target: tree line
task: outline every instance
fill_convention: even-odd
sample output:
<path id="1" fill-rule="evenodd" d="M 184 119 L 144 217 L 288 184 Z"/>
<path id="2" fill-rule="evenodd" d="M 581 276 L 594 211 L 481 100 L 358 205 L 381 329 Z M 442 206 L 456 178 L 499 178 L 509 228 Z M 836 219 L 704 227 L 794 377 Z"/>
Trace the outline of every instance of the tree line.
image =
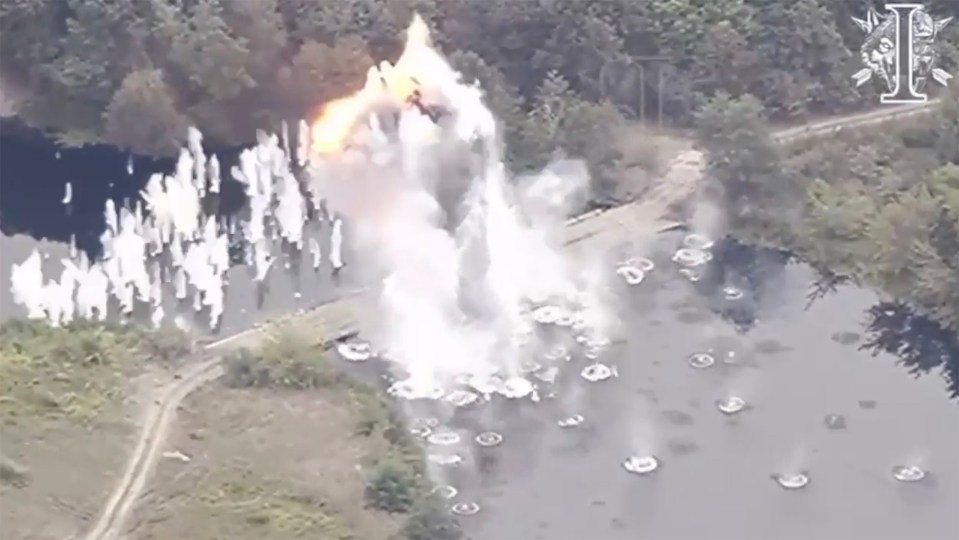
<path id="1" fill-rule="evenodd" d="M 716 95 L 696 114 L 700 137 L 709 153 L 709 176 L 718 201 L 726 208 L 731 234 L 757 243 L 785 247 L 822 270 L 824 275 L 835 283 L 849 280 L 867 285 L 914 308 L 959 336 L 959 89 L 953 88 L 933 112 L 895 126 L 876 126 L 786 148 L 776 146 L 770 138 L 768 115 L 759 99 L 749 96 Z"/>
<path id="2" fill-rule="evenodd" d="M 8 0 L 0 4 L 0 56 L 5 74 L 24 84 L 29 97 L 19 108 L 19 116 L 31 125 L 57 134 L 66 143 L 106 142 L 153 155 L 174 152 L 187 124 L 197 125 L 211 142 L 231 145 L 251 141 L 257 128 L 275 128 L 280 120 L 309 117 L 327 100 L 356 90 L 363 82 L 367 67 L 383 59 L 395 59 L 401 49 L 404 30 L 414 11 L 423 14 L 433 30 L 435 42 L 470 79 L 479 79 L 506 125 L 507 137 L 518 146 L 511 156 L 532 165 L 556 148 L 590 154 L 591 162 L 609 161 L 609 120 L 657 114 L 660 105 L 669 122 L 687 124 L 702 100 L 719 93 L 756 95 L 773 118 L 784 120 L 848 110 L 866 102 L 848 78 L 858 67 L 858 51 L 863 35 L 850 18 L 864 14 L 869 0 L 488 0 L 166 0 Z M 934 12 L 957 11 L 952 0 L 926 2 Z M 583 135 L 567 135 L 576 130 L 589 132 L 590 146 L 580 146 Z M 954 47 L 944 52 L 948 64 L 958 57 Z"/>

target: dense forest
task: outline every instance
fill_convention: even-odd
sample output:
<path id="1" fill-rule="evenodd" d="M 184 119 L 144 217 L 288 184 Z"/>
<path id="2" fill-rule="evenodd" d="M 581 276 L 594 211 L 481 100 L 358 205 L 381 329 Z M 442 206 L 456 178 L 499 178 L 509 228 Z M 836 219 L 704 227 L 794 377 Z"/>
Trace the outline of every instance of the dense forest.
<path id="1" fill-rule="evenodd" d="M 725 208 L 732 234 L 755 242 L 787 248 L 823 270 L 824 287 L 850 281 L 865 284 L 907 303 L 959 336 L 959 326 L 959 88 L 947 93 L 933 114 L 892 126 L 876 126 L 857 132 L 839 134 L 824 145 L 821 140 L 784 148 L 772 143 L 767 114 L 759 100 L 750 96 L 734 97 L 722 94 L 713 98 L 696 114 L 701 138 L 710 154 L 710 177 Z"/>
<path id="2" fill-rule="evenodd" d="M 874 102 L 858 92 L 875 93 L 873 88 L 856 89 L 849 76 L 858 69 L 858 51 L 863 35 L 850 18 L 864 14 L 868 0 L 401 0 L 6 0 L 0 4 L 0 59 L 5 80 L 14 81 L 28 97 L 18 108 L 20 117 L 32 126 L 54 133 L 65 143 L 107 142 L 147 154 L 170 153 L 189 122 L 200 127 L 210 142 L 232 144 L 251 141 L 257 128 L 274 128 L 282 120 L 313 115 L 326 100 L 358 90 L 367 67 L 382 59 L 396 59 L 412 12 L 421 12 L 434 30 L 434 41 L 469 78 L 481 80 L 515 147 L 513 158 L 532 163 L 557 147 L 577 150 L 598 163 L 608 159 L 609 140 L 600 134 L 622 117 L 634 119 L 661 108 L 671 123 L 688 123 L 701 100 L 719 93 L 757 95 L 773 119 L 786 120 L 852 109 Z M 956 11 L 955 0 L 930 0 L 926 6 L 944 16 Z M 950 69 L 959 57 L 954 46 L 946 46 L 944 68 Z M 959 25 L 952 24 L 943 42 L 959 43 Z M 583 146 L 584 131 L 592 144 Z"/>

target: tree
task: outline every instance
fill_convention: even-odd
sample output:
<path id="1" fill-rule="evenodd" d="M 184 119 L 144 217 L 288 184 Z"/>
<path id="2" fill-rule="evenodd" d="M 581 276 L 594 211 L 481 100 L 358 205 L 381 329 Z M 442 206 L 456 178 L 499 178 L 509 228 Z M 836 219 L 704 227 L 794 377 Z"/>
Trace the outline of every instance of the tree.
<path id="1" fill-rule="evenodd" d="M 168 155 L 174 153 L 185 137 L 188 119 L 178 112 L 174 99 L 172 89 L 165 83 L 161 70 L 153 69 L 132 72 L 128 75 L 112 98 L 104 114 L 104 140 L 122 147 L 127 147 L 138 153 Z"/>
<path id="2" fill-rule="evenodd" d="M 762 104 L 755 97 L 748 95 L 737 98 L 721 93 L 705 102 L 694 117 L 700 142 L 708 154 L 708 175 L 719 185 L 733 229 L 750 229 L 754 231 L 765 231 L 763 235 L 774 234 L 773 228 L 785 233 L 789 228 L 783 228 L 780 221 L 786 212 L 794 212 L 800 209 L 797 184 L 785 173 L 777 145 L 773 142 Z"/>
<path id="3" fill-rule="evenodd" d="M 504 133 L 508 151 L 512 149 L 510 143 L 518 139 L 522 135 L 519 131 L 522 118 L 522 101 L 515 89 L 511 87 L 502 73 L 490 66 L 476 53 L 456 51 L 449 55 L 449 63 L 463 76 L 463 81 L 469 84 L 478 84 L 483 91 L 484 101 L 501 123 L 501 129 Z M 515 159 L 516 155 L 509 156 Z"/>
<path id="4" fill-rule="evenodd" d="M 365 85 L 367 70 L 375 64 L 367 53 L 363 42 L 357 38 L 346 38 L 331 46 L 313 41 L 305 42 L 293 57 L 289 66 L 281 69 L 279 76 L 279 84 L 282 89 L 284 98 L 291 113 L 298 118 L 316 112 L 318 107 L 333 99 L 350 95 L 359 91 Z"/>

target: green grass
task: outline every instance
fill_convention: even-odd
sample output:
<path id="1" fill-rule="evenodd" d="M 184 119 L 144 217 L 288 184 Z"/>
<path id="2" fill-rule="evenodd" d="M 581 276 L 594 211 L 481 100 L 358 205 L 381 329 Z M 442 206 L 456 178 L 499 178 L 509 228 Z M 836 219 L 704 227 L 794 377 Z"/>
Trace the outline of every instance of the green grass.
<path id="1" fill-rule="evenodd" d="M 242 349 L 224 358 L 225 375 L 224 383 L 231 388 L 278 388 L 305 391 L 323 390 L 332 392 L 336 398 L 346 400 L 356 419 L 354 436 L 369 438 L 375 442 L 364 464 L 367 475 L 364 497 L 371 507 L 391 513 L 406 514 L 408 523 L 400 537 L 415 540 L 435 539 L 442 540 L 462 538 L 459 526 L 441 503 L 430 498 L 422 447 L 409 433 L 398 411 L 375 386 L 347 373 L 337 364 L 330 343 L 319 343 L 285 326 L 269 337 L 259 350 Z"/>
<path id="2" fill-rule="evenodd" d="M 231 539 L 256 535 L 269 539 L 285 539 L 302 538 L 332 540 L 355 540 L 355 535 L 331 513 L 327 511 L 322 501 L 285 491 L 266 480 L 244 473 L 237 479 L 226 482 L 204 482 L 208 487 L 195 495 L 189 511 L 202 513 L 200 522 L 208 524 L 216 530 L 205 532 L 204 537 Z"/>
<path id="3" fill-rule="evenodd" d="M 6 424 L 31 423 L 39 419 L 64 419 L 79 423 L 90 423 L 119 408 L 125 396 L 127 379 L 147 362 L 153 360 L 167 362 L 189 353 L 189 340 L 178 332 L 155 333 L 133 328 L 78 322 L 62 328 L 53 328 L 43 322 L 12 320 L 0 325 L 0 419 Z"/>

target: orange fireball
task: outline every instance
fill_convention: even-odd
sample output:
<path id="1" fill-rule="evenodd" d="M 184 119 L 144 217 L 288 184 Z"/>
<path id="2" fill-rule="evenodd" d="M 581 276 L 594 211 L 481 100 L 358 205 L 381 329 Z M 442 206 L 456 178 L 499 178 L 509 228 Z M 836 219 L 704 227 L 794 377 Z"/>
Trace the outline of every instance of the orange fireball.
<path id="1" fill-rule="evenodd" d="M 353 95 L 337 99 L 326 104 L 322 108 L 318 118 L 313 121 L 311 127 L 311 150 L 318 154 L 327 154 L 339 152 L 346 148 L 360 119 L 373 103 L 386 97 L 395 100 L 398 106 L 402 106 L 420 86 L 415 73 L 421 71 L 423 67 L 418 65 L 418 52 L 430 47 L 429 30 L 423 20 L 417 13 L 408 29 L 406 43 L 402 54 L 394 66 L 384 61 L 379 68 L 372 67 L 368 73 L 366 85 Z"/>

